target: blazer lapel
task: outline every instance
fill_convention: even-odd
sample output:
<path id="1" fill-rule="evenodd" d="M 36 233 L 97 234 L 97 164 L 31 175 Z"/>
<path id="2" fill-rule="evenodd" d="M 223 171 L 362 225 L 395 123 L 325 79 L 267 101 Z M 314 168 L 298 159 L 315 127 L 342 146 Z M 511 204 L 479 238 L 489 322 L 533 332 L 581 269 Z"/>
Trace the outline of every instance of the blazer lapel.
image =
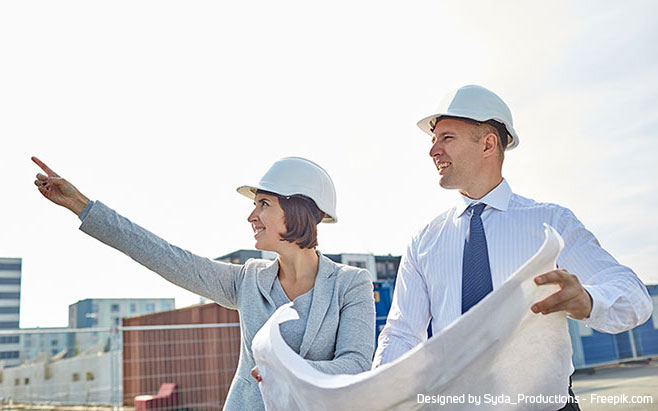
<path id="1" fill-rule="evenodd" d="M 319 259 L 318 272 L 315 282 L 313 293 L 313 297 L 305 331 L 300 348 L 300 356 L 304 358 L 318 332 L 323 321 L 329 306 L 333 298 L 334 288 L 336 277 L 334 274 L 338 266 L 332 261 L 318 252 Z"/>
<path id="2" fill-rule="evenodd" d="M 275 308 L 275 305 L 271 296 L 271 292 L 273 284 L 275 279 L 278 274 L 279 268 L 278 260 L 276 259 L 268 265 L 262 269 L 257 273 L 257 281 L 258 287 L 260 292 L 267 301 Z"/>

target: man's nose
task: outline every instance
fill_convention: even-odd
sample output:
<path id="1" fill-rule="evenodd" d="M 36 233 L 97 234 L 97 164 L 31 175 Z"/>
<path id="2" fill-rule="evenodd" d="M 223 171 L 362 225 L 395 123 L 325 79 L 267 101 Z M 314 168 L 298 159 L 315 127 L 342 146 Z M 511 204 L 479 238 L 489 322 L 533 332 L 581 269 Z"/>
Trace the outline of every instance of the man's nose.
<path id="1" fill-rule="evenodd" d="M 439 142 L 437 142 L 433 144 L 429 152 L 430 157 L 434 157 L 441 154 L 443 151 L 441 146 Z"/>

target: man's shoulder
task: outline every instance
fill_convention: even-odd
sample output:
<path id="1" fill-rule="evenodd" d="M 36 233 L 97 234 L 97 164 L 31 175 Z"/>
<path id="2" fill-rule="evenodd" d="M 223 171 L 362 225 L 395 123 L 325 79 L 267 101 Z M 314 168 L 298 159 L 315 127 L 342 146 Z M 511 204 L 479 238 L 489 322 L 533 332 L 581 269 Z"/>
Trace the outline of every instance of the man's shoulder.
<path id="1" fill-rule="evenodd" d="M 560 214 L 570 210 L 569 209 L 556 203 L 548 202 L 542 202 L 514 193 L 510 197 L 509 207 L 508 210 L 513 211 L 521 211 L 525 210 L 534 211 L 543 211 L 554 214 Z"/>

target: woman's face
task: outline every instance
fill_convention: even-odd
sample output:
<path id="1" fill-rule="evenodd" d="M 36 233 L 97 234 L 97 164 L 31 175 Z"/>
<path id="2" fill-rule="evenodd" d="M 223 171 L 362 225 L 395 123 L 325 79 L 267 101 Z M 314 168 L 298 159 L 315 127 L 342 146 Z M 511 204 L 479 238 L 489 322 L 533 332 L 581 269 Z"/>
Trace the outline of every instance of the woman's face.
<path id="1" fill-rule="evenodd" d="M 258 193 L 254 200 L 255 208 L 248 217 L 248 221 L 251 223 L 254 233 L 254 237 L 256 241 L 255 248 L 260 250 L 271 251 L 276 251 L 283 246 L 290 243 L 281 240 L 281 235 L 286 233 L 285 219 L 285 215 L 276 196 Z"/>

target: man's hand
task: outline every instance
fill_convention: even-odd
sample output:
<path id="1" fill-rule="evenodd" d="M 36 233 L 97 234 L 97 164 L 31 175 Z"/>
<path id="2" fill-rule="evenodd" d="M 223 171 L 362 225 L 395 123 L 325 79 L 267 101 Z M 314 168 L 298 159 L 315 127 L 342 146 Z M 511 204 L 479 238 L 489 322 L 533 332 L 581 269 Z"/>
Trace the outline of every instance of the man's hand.
<path id="1" fill-rule="evenodd" d="M 530 308 L 535 313 L 549 314 L 554 312 L 565 311 L 569 317 L 580 320 L 588 318 L 592 309 L 592 299 L 590 295 L 581 284 L 577 276 L 571 274 L 564 269 L 558 269 L 538 276 L 534 278 L 535 283 L 539 285 L 550 284 L 558 284 L 561 290 L 538 302 Z"/>

